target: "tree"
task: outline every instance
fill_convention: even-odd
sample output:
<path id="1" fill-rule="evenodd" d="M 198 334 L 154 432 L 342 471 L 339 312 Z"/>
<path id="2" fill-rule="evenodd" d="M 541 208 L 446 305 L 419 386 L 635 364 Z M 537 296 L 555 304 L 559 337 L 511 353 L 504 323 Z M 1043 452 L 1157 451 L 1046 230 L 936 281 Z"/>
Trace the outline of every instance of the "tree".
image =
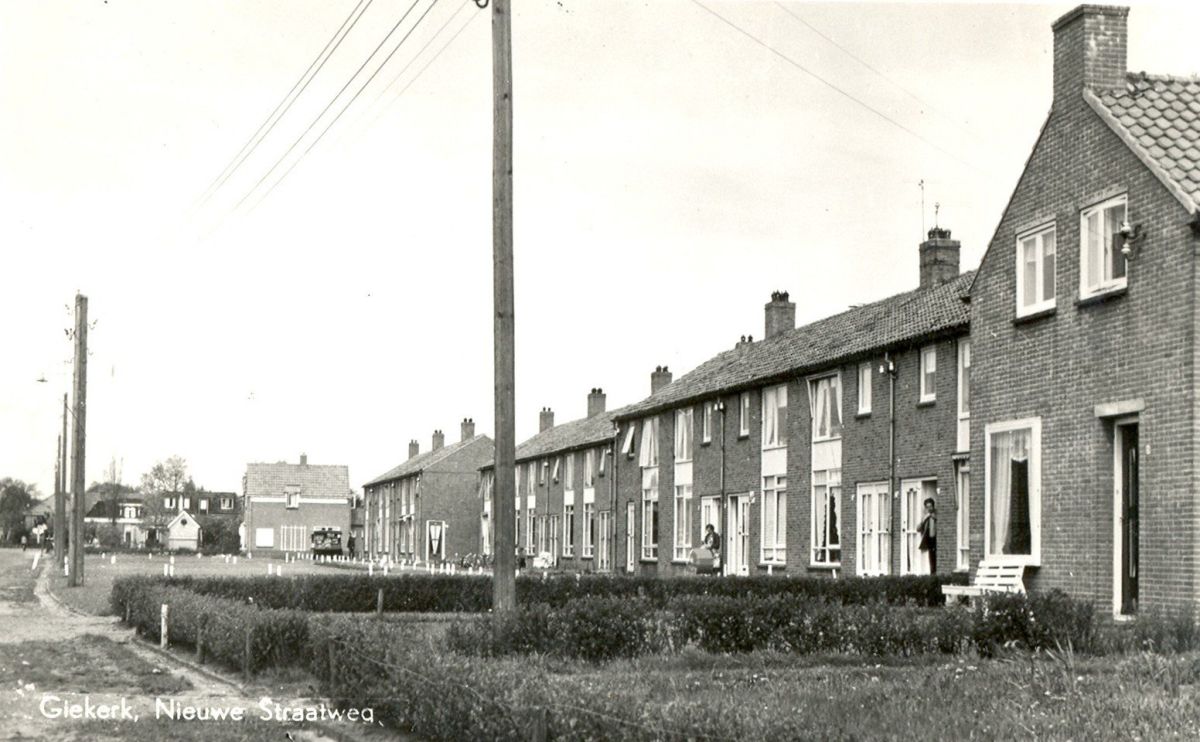
<path id="1" fill-rule="evenodd" d="M 21 534 L 25 532 L 25 513 L 39 498 L 36 485 L 27 484 L 20 480 L 6 477 L 0 480 L 0 539 L 6 542 L 13 541 L 19 538 Z"/>
<path id="2" fill-rule="evenodd" d="M 175 494 L 194 491 L 195 486 L 187 472 L 187 463 L 182 457 L 172 456 L 163 461 L 156 463 L 151 470 L 142 476 L 141 487 L 144 494 Z"/>

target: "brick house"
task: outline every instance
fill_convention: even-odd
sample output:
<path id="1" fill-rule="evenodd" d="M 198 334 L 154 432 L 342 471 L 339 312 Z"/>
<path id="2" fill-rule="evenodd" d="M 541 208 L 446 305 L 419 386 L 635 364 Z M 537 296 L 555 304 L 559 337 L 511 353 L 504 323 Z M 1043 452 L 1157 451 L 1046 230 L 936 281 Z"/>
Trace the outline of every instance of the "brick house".
<path id="1" fill-rule="evenodd" d="M 251 554 L 275 554 L 311 551 L 314 534 L 337 532 L 344 551 L 350 527 L 351 494 L 347 467 L 343 465 L 310 465 L 303 453 L 298 464 L 280 463 L 249 463 L 244 480 L 244 527 L 243 548 Z"/>
<path id="2" fill-rule="evenodd" d="M 613 417 L 621 410 L 606 412 L 606 396 L 601 388 L 589 391 L 586 417 L 558 425 L 554 425 L 554 412 L 544 407 L 539 414 L 539 432 L 516 447 L 516 543 L 519 553 L 527 558 L 526 564 L 579 572 L 612 571 L 615 548 L 615 477 L 611 476 L 614 427 Z M 494 462 L 490 461 L 480 470 L 481 536 L 484 554 L 491 554 L 494 541 L 491 516 L 493 505 Z"/>
<path id="3" fill-rule="evenodd" d="M 700 543 L 705 525 L 712 524 L 724 541 L 722 570 L 729 574 L 907 574 L 928 572 L 930 560 L 917 549 L 923 500 L 933 498 L 940 514 L 938 572 L 967 568 L 968 560 L 956 543 L 959 495 L 969 476 L 966 390 L 970 359 L 966 294 L 971 274 L 959 275 L 959 245 L 947 230 L 935 229 L 919 247 L 921 287 L 796 329 L 794 304 L 779 291 L 765 307 L 766 339 L 747 338 L 615 416 L 620 427 L 616 474 L 620 516 L 617 526 L 625 571 L 652 574 L 689 573 L 690 548 Z"/>
<path id="4" fill-rule="evenodd" d="M 488 435 L 475 435 L 473 419 L 463 419 L 461 427 L 461 441 L 444 446 L 444 434 L 439 430 L 433 433 L 431 451 L 421 454 L 416 440 L 409 442 L 409 460 L 364 484 L 365 549 L 374 559 L 385 555 L 394 561 L 423 562 L 438 562 L 480 553 L 479 508 L 477 498 L 479 468 L 494 457 L 493 441 Z"/>
<path id="5" fill-rule="evenodd" d="M 1200 537 L 1197 530 L 1200 483 L 1196 343 L 1200 177 L 1200 80 L 1126 73 L 1126 8 L 1084 5 L 1053 23 L 1054 65 L 1051 109 L 971 287 L 973 373 L 971 440 L 979 460 L 972 485 L 970 529 L 973 560 L 1022 564 L 1029 589 L 1060 588 L 1118 617 L 1148 609 L 1194 609 L 1200 599 Z"/>

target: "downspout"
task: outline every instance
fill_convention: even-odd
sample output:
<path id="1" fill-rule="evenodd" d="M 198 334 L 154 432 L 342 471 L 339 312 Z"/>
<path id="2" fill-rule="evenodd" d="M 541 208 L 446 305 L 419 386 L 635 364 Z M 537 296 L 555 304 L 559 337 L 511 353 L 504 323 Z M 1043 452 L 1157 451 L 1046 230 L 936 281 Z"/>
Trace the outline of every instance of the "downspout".
<path id="1" fill-rule="evenodd" d="M 719 478 L 720 513 L 718 525 L 724 528 L 725 524 L 721 520 L 727 521 L 726 515 L 727 505 L 726 482 L 726 406 L 722 398 L 717 400 L 716 409 L 720 414 L 720 455 Z M 729 534 L 726 533 L 721 555 L 722 563 L 721 574 L 728 575 L 728 561 L 724 556 L 728 554 Z"/>
<path id="2" fill-rule="evenodd" d="M 898 484 L 896 480 L 896 457 L 895 453 L 896 445 L 895 391 L 896 375 L 895 366 L 889 355 L 885 353 L 884 365 L 880 369 L 889 375 L 889 482 L 888 486 L 889 508 L 889 517 L 888 530 L 892 532 L 893 513 L 898 499 Z M 888 568 L 890 573 L 894 540 L 889 538 Z"/>

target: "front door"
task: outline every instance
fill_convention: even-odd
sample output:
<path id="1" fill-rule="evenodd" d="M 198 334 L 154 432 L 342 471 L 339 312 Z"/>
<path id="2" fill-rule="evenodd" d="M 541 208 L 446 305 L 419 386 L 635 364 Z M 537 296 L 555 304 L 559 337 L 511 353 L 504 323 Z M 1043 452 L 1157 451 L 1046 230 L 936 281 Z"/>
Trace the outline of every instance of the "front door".
<path id="1" fill-rule="evenodd" d="M 635 533 L 636 503 L 631 501 L 627 503 L 626 532 L 626 572 L 633 573 L 636 567 L 636 550 Z"/>
<path id="2" fill-rule="evenodd" d="M 726 539 L 727 549 L 725 565 L 725 574 L 732 575 L 749 575 L 747 559 L 750 551 L 749 544 L 750 527 L 749 520 L 749 504 L 750 499 L 748 495 L 734 495 L 729 498 L 728 520 L 726 531 L 728 535 Z"/>
<path id="3" fill-rule="evenodd" d="M 1138 597 L 1139 521 L 1138 486 L 1138 424 L 1117 426 L 1118 473 L 1115 480 L 1120 488 L 1119 523 L 1121 532 L 1119 585 L 1120 589 L 1120 612 L 1124 615 L 1136 614 Z"/>

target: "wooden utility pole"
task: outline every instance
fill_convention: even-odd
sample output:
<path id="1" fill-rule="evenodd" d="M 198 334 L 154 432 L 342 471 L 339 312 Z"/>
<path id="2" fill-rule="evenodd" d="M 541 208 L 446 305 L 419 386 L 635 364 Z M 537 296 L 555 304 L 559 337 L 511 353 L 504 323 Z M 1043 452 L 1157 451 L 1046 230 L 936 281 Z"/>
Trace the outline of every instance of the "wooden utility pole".
<path id="1" fill-rule="evenodd" d="M 63 485 L 63 449 L 64 437 L 60 435 L 57 442 L 56 451 L 54 490 L 54 511 L 52 523 L 54 564 L 54 569 L 60 569 L 62 564 L 64 540 L 65 516 L 65 495 Z"/>
<path id="2" fill-rule="evenodd" d="M 71 473 L 72 477 L 72 505 L 69 547 L 70 572 L 68 578 L 68 586 L 83 586 L 83 524 L 85 509 L 85 420 L 86 398 L 87 328 L 87 297 L 77 293 L 76 300 L 75 348 L 74 367 L 74 417 Z"/>
<path id="3" fill-rule="evenodd" d="M 513 259 L 513 194 L 511 20 L 509 0 L 491 0 L 492 14 L 494 115 L 493 170 L 494 327 L 495 427 L 494 509 L 495 546 L 493 611 L 510 612 L 516 608 L 515 572 L 515 377 Z"/>

